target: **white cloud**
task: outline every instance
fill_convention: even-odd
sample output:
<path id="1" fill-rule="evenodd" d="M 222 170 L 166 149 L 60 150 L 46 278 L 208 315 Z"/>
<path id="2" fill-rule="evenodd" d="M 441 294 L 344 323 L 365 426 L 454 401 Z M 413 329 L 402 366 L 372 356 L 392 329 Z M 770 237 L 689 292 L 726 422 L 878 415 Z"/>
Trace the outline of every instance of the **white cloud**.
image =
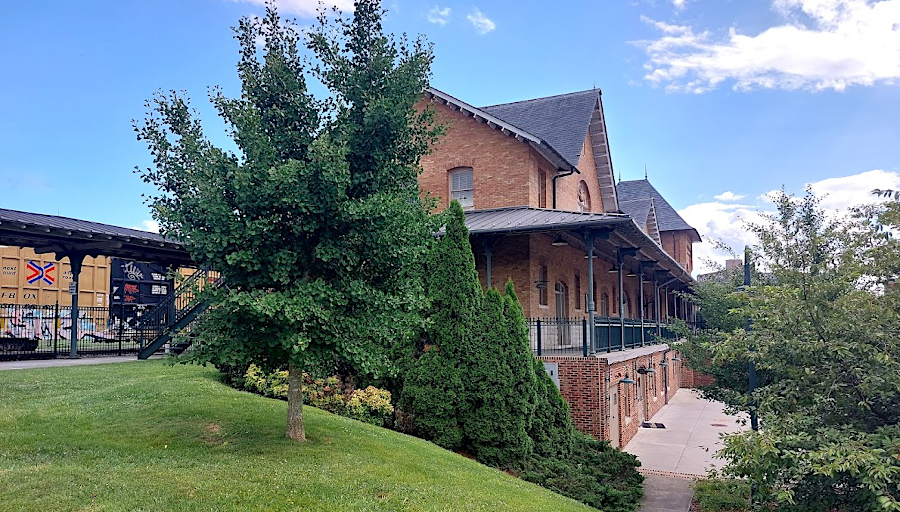
<path id="1" fill-rule="evenodd" d="M 730 191 L 726 191 L 721 194 L 713 196 L 716 200 L 728 202 L 735 201 L 742 199 L 747 196 L 743 194 L 736 194 Z"/>
<path id="2" fill-rule="evenodd" d="M 320 6 L 320 0 L 275 0 L 275 4 L 279 11 L 303 17 L 315 17 Z M 338 8 L 344 12 L 354 12 L 354 4 L 353 0 L 321 0 L 321 6 L 327 9 L 334 7 Z M 260 6 L 265 6 L 268 0 L 230 0 L 236 2 L 248 3 Z"/>
<path id="3" fill-rule="evenodd" d="M 467 15 L 467 18 L 481 35 L 486 34 L 492 31 L 496 28 L 496 24 L 490 19 L 485 16 L 480 10 L 476 8 L 471 13 Z"/>
<path id="4" fill-rule="evenodd" d="M 450 20 L 451 8 L 449 7 L 445 7 L 433 6 L 429 11 L 427 15 L 427 19 L 430 23 L 437 24 L 443 26 L 447 24 Z"/>
<path id="5" fill-rule="evenodd" d="M 645 22 L 662 32 L 662 38 L 650 41 L 638 41 L 648 55 L 645 79 L 655 84 L 664 85 L 667 91 L 701 93 L 714 89 L 729 80 L 735 90 L 770 89 L 843 90 L 851 86 L 869 86 L 879 83 L 894 84 L 900 75 L 900 0 L 772 0 L 772 8 L 783 18 L 783 22 L 754 35 L 743 34 L 733 27 L 722 37 L 710 31 L 695 32 L 692 26 L 671 24 L 642 17 Z"/>
<path id="6" fill-rule="evenodd" d="M 159 233 L 160 229 L 160 226 L 158 222 L 154 220 L 142 220 L 139 226 L 133 226 L 131 229 L 153 232 L 154 233 Z"/>
<path id="7" fill-rule="evenodd" d="M 730 256 L 725 252 L 715 249 L 708 240 L 713 239 L 720 240 L 740 254 L 744 246 L 756 244 L 756 238 L 744 228 L 745 222 L 758 222 L 762 220 L 761 214 L 773 211 L 772 199 L 777 191 L 772 191 L 758 196 L 756 205 L 727 203 L 718 196 L 714 196 L 720 201 L 695 204 L 685 208 L 679 212 L 686 222 L 696 228 L 705 241 L 694 245 L 693 252 L 695 275 L 709 272 L 713 270 L 705 261 L 710 260 L 723 264 Z M 900 190 L 900 173 L 882 170 L 873 170 L 849 176 L 826 179 L 808 184 L 813 192 L 822 198 L 821 207 L 828 213 L 841 213 L 854 206 L 881 200 L 870 193 L 875 188 Z"/>
<path id="8" fill-rule="evenodd" d="M 684 8 L 686 3 L 686 0 L 671 0 L 673 5 L 676 10 L 680 10 Z"/>

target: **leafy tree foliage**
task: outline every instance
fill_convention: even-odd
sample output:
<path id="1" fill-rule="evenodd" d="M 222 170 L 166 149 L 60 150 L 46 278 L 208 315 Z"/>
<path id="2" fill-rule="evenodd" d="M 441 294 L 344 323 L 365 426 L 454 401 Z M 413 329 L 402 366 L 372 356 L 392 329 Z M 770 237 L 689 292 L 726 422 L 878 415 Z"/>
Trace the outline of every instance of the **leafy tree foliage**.
<path id="1" fill-rule="evenodd" d="M 437 135 L 429 112 L 413 108 L 430 76 L 431 48 L 421 40 L 411 44 L 382 33 L 378 0 L 359 0 L 351 19 L 320 17 L 305 41 L 313 57 L 311 69 L 304 69 L 298 30 L 270 7 L 262 20 L 243 18 L 234 31 L 241 48 L 238 73 L 242 86 L 240 97 L 230 98 L 215 89 L 210 99 L 228 127 L 237 151 L 221 149 L 209 142 L 187 100 L 181 93 L 158 94 L 148 103 L 147 119 L 134 125 L 139 139 L 147 142 L 155 165 L 141 172 L 143 179 L 161 190 L 150 202 L 165 234 L 184 242 L 197 263 L 221 271 L 226 287 L 208 292 L 214 305 L 195 329 L 194 360 L 225 365 L 257 364 L 266 370 L 289 367 L 289 438 L 304 439 L 300 390 L 302 369 L 313 371 L 341 360 L 365 375 L 392 372 L 391 346 L 405 339 L 421 321 L 421 260 L 431 235 L 416 182 L 420 159 Z M 322 102 L 306 90 L 309 74 L 323 82 L 332 96 Z"/>
<path id="2" fill-rule="evenodd" d="M 801 199 L 782 193 L 776 202 L 778 210 L 767 222 L 749 227 L 760 239 L 757 264 L 771 274 L 773 281 L 750 288 L 734 312 L 752 320 L 752 330 L 724 332 L 699 344 L 707 351 L 707 361 L 691 355 L 693 367 L 727 377 L 715 384 L 733 408 L 746 408 L 746 365 L 732 363 L 752 358 L 766 376 L 752 397 L 757 405 L 761 429 L 728 436 L 723 454 L 728 461 L 727 474 L 749 478 L 757 490 L 755 499 L 776 510 L 794 511 L 853 510 L 900 510 L 900 321 L 900 295 L 892 287 L 900 266 L 900 246 L 891 233 L 898 227 L 897 203 L 856 210 L 852 216 L 828 217 L 823 211 L 810 191 Z"/>

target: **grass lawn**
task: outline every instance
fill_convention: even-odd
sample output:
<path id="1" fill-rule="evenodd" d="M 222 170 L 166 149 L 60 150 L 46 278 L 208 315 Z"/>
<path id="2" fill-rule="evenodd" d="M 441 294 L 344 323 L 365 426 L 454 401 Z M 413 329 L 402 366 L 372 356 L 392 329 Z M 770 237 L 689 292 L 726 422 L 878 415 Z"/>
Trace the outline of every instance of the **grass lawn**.
<path id="1" fill-rule="evenodd" d="M 286 403 L 236 391 L 218 382 L 214 369 L 149 362 L 24 370 L 0 371 L 0 510 L 5 511 L 201 511 L 205 510 L 432 511 L 506 510 L 584 511 L 593 509 L 440 448 L 428 442 L 310 408 L 304 408 L 308 440 L 304 445 L 285 440 Z"/>

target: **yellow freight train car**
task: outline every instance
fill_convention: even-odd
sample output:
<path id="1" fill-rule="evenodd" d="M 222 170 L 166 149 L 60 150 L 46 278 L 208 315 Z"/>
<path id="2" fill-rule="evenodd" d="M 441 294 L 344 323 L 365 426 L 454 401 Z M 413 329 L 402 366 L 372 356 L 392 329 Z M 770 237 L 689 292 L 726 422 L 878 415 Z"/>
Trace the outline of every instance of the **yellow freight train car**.
<path id="1" fill-rule="evenodd" d="M 32 304 L 36 305 L 71 304 L 69 285 L 72 281 L 72 272 L 67 258 L 57 262 L 53 253 L 38 255 L 30 248 L 0 246 L 0 304 Z M 85 257 L 79 283 L 79 306 L 109 306 L 110 268 L 110 261 L 108 257 L 102 256 L 97 258 Z"/>

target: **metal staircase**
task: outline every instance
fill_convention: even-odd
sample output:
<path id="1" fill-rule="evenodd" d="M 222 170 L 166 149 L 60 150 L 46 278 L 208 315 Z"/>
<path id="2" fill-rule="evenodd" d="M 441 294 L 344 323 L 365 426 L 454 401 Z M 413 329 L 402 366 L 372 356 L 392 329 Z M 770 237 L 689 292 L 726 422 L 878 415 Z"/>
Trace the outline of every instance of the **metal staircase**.
<path id="1" fill-rule="evenodd" d="M 222 282 L 220 277 L 207 269 L 199 269 L 172 291 L 164 300 L 148 311 L 141 317 L 136 327 L 140 337 L 140 351 L 137 359 L 147 359 L 170 342 L 175 334 L 187 327 L 202 313 L 209 307 L 209 303 L 201 299 L 200 291 L 206 286 L 219 287 Z M 168 353 L 180 354 L 190 346 L 191 342 L 189 336 L 187 340 L 168 346 Z"/>

